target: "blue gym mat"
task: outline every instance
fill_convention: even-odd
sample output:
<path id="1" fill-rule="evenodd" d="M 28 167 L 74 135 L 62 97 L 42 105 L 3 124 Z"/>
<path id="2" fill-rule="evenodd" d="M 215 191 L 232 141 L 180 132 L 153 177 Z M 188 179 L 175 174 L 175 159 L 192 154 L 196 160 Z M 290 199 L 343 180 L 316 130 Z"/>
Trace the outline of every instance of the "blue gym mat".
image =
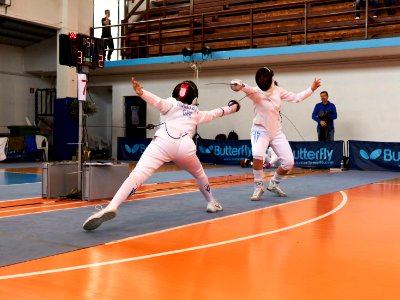
<path id="1" fill-rule="evenodd" d="M 225 206 L 222 212 L 211 214 L 205 212 L 206 203 L 200 192 L 197 192 L 126 202 L 120 207 L 117 218 L 104 224 L 95 231 L 87 232 L 82 229 L 82 222 L 94 212 L 94 207 L 86 207 L 57 211 L 38 213 L 20 216 L 0 218 L 0 266 L 8 265 L 57 254 L 76 250 L 134 236 L 179 226 L 217 218 L 310 197 L 347 189 L 354 187 L 400 177 L 397 172 L 347 171 L 343 172 L 318 174 L 288 179 L 282 182 L 281 186 L 289 196 L 283 199 L 270 193 L 264 194 L 261 201 L 248 201 L 253 189 L 252 184 L 246 184 L 213 189 L 214 196 Z M 178 178 L 185 175 L 180 172 L 167 172 L 160 175 L 172 179 L 172 175 Z M 211 169 L 207 172 L 222 174 L 232 173 L 232 170 Z M 237 172 L 248 172 L 249 170 L 237 168 Z M 186 172 L 185 179 L 190 178 Z"/>

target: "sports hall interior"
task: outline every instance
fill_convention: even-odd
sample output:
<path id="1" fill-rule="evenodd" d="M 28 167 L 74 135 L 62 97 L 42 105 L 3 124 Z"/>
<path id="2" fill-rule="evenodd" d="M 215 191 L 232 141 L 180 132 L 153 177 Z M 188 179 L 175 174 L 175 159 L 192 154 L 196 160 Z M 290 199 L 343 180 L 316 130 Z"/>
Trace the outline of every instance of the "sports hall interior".
<path id="1" fill-rule="evenodd" d="M 398 122 L 400 107 L 400 3 L 380 0 L 377 17 L 370 1 L 363 2 L 356 20 L 355 0 L 225 0 L 221 1 L 203 0 L 2 0 L 0 5 L 0 146 L 7 140 L 7 151 L 0 153 L 9 156 L 0 162 L 0 299 L 317 299 L 399 299 L 400 245 L 395 239 L 399 235 L 400 155 L 400 132 Z M 314 105 L 320 102 L 319 92 L 326 91 L 339 112 L 335 124 L 335 140 L 344 142 L 344 158 L 348 158 L 349 141 L 373 143 L 375 150 L 390 147 L 391 168 L 365 169 L 344 165 L 332 168 L 295 167 L 281 184 L 288 196 L 283 198 L 267 192 L 260 201 L 249 201 L 254 186 L 252 169 L 235 164 L 203 163 L 215 196 L 223 205 L 224 211 L 213 214 L 205 212 L 205 202 L 190 174 L 168 162 L 121 206 L 117 218 L 88 233 L 81 228 L 85 219 L 110 200 L 110 194 L 92 200 L 48 196 L 44 179 L 47 167 L 66 162 L 123 163 L 132 171 L 137 160 L 120 160 L 120 138 L 150 139 L 155 131 L 149 128 L 128 128 L 127 103 L 136 97 L 130 80 L 134 76 L 146 89 L 163 98 L 170 97 L 176 84 L 185 80 L 193 80 L 199 88 L 199 110 L 209 110 L 226 105 L 232 99 L 240 100 L 241 108 L 238 113 L 196 127 L 197 138 L 213 141 L 217 135 L 236 131 L 240 140 L 249 140 L 253 114 L 251 101 L 228 88 L 233 78 L 255 86 L 255 70 L 265 66 L 272 68 L 279 86 L 297 93 L 310 86 L 315 78 L 321 78 L 321 87 L 303 102 L 282 104 L 282 125 L 287 139 L 292 142 L 317 142 L 316 123 L 310 118 Z M 110 9 L 114 49 L 111 60 L 104 60 L 104 66 L 88 69 L 86 104 L 95 106 L 94 114 L 84 116 L 82 152 L 78 153 L 77 120 L 67 121 L 71 108 L 64 105 L 77 98 L 77 68 L 60 64 L 59 34 L 79 33 L 100 39 L 104 9 Z M 12 151 L 27 135 L 35 137 L 36 151 L 27 156 Z M 143 118 L 146 125 L 160 123 L 159 111 L 148 106 Z M 264 169 L 263 181 L 268 182 L 275 171 L 275 167 Z M 376 151 L 369 151 L 364 158 L 373 165 Z M 101 195 L 107 184 L 96 186 L 96 193 Z M 117 187 L 123 181 L 109 178 Z M 62 189 L 67 183 L 60 181 L 57 187 Z"/>

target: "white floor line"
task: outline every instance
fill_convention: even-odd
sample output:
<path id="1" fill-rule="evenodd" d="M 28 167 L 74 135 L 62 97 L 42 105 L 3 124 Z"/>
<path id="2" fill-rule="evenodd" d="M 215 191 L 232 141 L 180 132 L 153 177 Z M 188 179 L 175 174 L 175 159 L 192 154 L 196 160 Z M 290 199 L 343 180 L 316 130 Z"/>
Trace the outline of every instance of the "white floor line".
<path id="1" fill-rule="evenodd" d="M 295 224 L 289 226 L 274 230 L 260 233 L 235 239 L 193 247 L 170 251 L 141 256 L 109 261 L 98 263 L 77 266 L 71 267 L 40 271 L 37 272 L 23 273 L 11 275 L 0 276 L 0 280 L 10 279 L 40 275 L 57 273 L 70 271 L 82 269 L 98 267 L 115 264 L 141 260 L 158 257 L 177 254 L 180 253 L 192 251 L 224 245 L 238 242 L 242 241 L 256 238 L 277 233 L 299 227 L 319 220 L 329 216 L 335 213 L 345 206 L 348 199 L 346 193 L 342 191 L 339 192 L 342 194 L 342 201 L 337 207 L 330 211 L 317 217 Z"/>

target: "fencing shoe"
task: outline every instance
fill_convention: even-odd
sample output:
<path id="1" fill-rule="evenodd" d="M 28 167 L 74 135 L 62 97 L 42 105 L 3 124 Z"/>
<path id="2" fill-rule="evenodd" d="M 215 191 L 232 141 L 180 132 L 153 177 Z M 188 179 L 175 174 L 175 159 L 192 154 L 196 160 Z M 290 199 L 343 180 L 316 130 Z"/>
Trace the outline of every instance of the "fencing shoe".
<path id="1" fill-rule="evenodd" d="M 88 231 L 93 230 L 97 228 L 104 222 L 112 219 L 115 218 L 117 211 L 116 209 L 109 209 L 106 208 L 102 209 L 96 213 L 95 213 L 86 220 L 83 225 L 83 229 Z"/>
<path id="2" fill-rule="evenodd" d="M 218 201 L 214 200 L 213 200 L 211 201 L 207 204 L 207 206 L 206 211 L 211 213 L 219 211 L 222 211 L 223 210 L 222 206 Z"/>
<path id="3" fill-rule="evenodd" d="M 252 200 L 250 201 L 259 201 L 261 197 L 265 191 L 265 189 L 264 185 L 262 181 L 256 181 L 255 184 L 254 191 L 250 199 Z"/>
<path id="4" fill-rule="evenodd" d="M 268 185 L 267 190 L 276 194 L 280 196 L 281 197 L 285 197 L 288 195 L 280 189 L 277 183 L 271 180 Z"/>

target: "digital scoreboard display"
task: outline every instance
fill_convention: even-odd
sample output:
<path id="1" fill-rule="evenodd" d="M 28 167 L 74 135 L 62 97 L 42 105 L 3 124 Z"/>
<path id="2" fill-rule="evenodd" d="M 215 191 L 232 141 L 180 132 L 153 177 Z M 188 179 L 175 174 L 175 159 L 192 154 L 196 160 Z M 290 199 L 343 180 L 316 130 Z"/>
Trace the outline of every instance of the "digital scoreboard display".
<path id="1" fill-rule="evenodd" d="M 104 67 L 104 47 L 103 40 L 99 38 L 96 38 L 81 34 L 73 32 L 69 32 L 69 34 L 59 34 L 59 64 L 74 67 L 85 66 L 92 69 Z"/>

